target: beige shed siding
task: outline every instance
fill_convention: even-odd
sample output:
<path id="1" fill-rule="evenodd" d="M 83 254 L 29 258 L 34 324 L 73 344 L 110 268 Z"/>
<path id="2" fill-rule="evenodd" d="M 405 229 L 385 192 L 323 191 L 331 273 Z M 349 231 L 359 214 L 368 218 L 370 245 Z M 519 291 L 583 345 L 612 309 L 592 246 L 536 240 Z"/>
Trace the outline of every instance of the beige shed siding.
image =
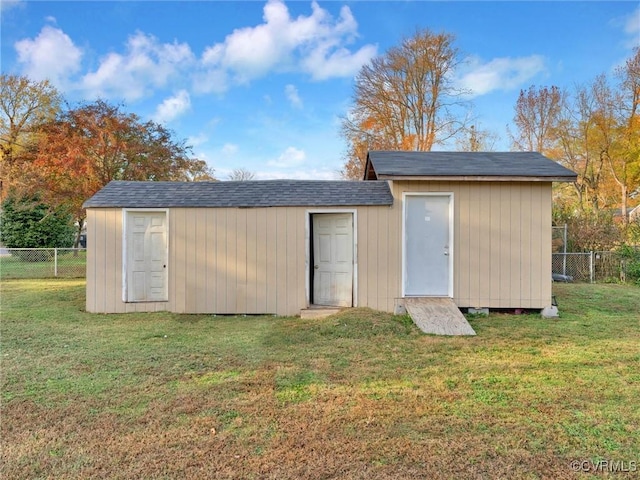
<path id="1" fill-rule="evenodd" d="M 433 182 L 397 181 L 392 184 L 393 196 L 400 201 L 403 191 L 420 192 L 453 192 L 454 198 L 454 300 L 459 307 L 517 308 L 541 308 L 551 303 L 551 184 L 544 182 Z"/>
<path id="2" fill-rule="evenodd" d="M 173 208 L 168 210 L 169 246 L 168 284 L 169 302 L 127 303 L 122 302 L 122 255 L 123 213 L 121 209 L 88 208 L 87 311 L 104 313 L 167 310 L 179 313 L 260 314 L 296 315 L 307 306 L 306 233 L 308 212 L 322 209 L 299 207 L 274 207 L 270 208 Z M 454 301 L 461 307 L 518 308 L 541 308 L 551 303 L 551 184 L 543 182 L 453 182 L 398 181 L 390 183 L 395 200 L 394 206 L 350 207 L 345 211 L 357 210 L 357 305 L 393 312 L 395 300 L 402 296 L 402 192 L 452 192 L 454 197 Z"/>
<path id="3" fill-rule="evenodd" d="M 259 314 L 297 315 L 307 304 L 306 294 L 307 276 L 306 264 L 307 216 L 310 209 L 303 207 L 274 207 L 249 209 L 223 208 L 173 208 L 168 211 L 168 240 L 169 246 L 168 285 L 169 291 L 168 302 L 126 303 L 122 301 L 122 241 L 123 210 L 88 208 L 87 311 L 111 313 L 166 310 L 178 313 Z M 358 207 L 358 239 L 375 239 L 361 251 L 358 259 L 361 282 L 357 293 L 360 303 L 383 310 L 392 310 L 397 281 L 398 249 L 386 247 L 395 241 L 398 220 L 389 207 Z"/>

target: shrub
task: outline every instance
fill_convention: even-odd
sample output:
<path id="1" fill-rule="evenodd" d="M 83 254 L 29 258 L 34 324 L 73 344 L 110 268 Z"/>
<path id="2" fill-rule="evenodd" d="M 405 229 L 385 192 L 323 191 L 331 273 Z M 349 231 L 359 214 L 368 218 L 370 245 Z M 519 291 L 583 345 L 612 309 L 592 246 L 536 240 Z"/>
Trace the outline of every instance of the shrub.
<path id="1" fill-rule="evenodd" d="M 640 248 L 627 245 L 623 245 L 619 250 L 619 253 L 625 263 L 624 269 L 627 282 L 631 282 L 640 285 Z"/>
<path id="2" fill-rule="evenodd" d="M 572 252 L 605 251 L 611 250 L 619 246 L 623 243 L 624 233 L 620 227 L 615 221 L 611 212 L 601 211 L 570 211 L 566 209 L 554 208 L 554 223 L 557 225 L 567 224 L 568 229 L 567 242 L 567 251 Z"/>
<path id="3" fill-rule="evenodd" d="M 8 197 L 2 204 L 2 209 L 0 213 L 0 241 L 8 248 L 67 248 L 73 246 L 74 232 L 72 215 L 64 208 L 52 208 L 35 198 L 20 198 Z M 34 255 L 26 255 L 24 261 L 41 261 L 45 260 L 42 256 Z"/>

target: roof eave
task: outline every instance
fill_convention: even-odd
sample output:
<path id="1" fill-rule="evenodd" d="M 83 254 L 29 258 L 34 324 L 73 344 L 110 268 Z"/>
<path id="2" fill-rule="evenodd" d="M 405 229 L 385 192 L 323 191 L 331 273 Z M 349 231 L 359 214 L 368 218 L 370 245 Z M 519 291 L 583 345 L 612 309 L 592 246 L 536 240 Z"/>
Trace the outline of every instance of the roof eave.
<path id="1" fill-rule="evenodd" d="M 422 176 L 416 175 L 407 175 L 377 174 L 377 180 L 387 180 L 398 181 L 402 180 L 419 181 L 469 181 L 492 182 L 575 182 L 578 176 L 512 176 L 468 175 L 452 175 L 448 176 L 444 175 L 426 175 Z"/>

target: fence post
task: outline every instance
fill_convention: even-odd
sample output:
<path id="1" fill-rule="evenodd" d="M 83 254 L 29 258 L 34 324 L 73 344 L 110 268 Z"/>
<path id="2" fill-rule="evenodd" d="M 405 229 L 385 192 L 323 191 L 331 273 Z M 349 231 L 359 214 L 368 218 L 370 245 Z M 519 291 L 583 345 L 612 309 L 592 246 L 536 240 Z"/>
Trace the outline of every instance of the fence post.
<path id="1" fill-rule="evenodd" d="M 590 251 L 590 257 L 589 255 L 590 263 L 590 283 L 594 283 L 594 252 L 592 251 Z"/>
<path id="2" fill-rule="evenodd" d="M 58 270 L 57 259 L 58 261 L 57 254 L 57 248 L 54 248 L 54 277 L 57 277 L 58 275 Z"/>
<path id="3" fill-rule="evenodd" d="M 564 226 L 563 235 L 563 275 L 565 275 L 566 277 L 567 258 L 567 225 L 565 222 Z"/>

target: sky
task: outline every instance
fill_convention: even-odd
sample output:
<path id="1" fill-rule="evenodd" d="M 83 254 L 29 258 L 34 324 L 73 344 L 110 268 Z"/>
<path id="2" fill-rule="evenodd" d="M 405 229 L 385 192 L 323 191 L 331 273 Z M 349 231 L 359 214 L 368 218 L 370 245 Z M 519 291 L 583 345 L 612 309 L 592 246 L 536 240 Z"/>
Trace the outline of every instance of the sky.
<path id="1" fill-rule="evenodd" d="M 507 127 L 511 122 L 519 92 L 533 85 L 567 88 L 588 84 L 599 74 L 612 75 L 640 43 L 640 5 L 638 1 L 533 2 L 515 1 L 302 1 L 280 0 L 256 1 L 44 1 L 1 0 L 1 73 L 24 75 L 36 81 L 49 79 L 72 106 L 99 98 L 122 106 L 124 111 L 161 123 L 193 147 L 194 156 L 206 160 L 217 178 L 224 181 L 236 167 L 254 172 L 257 179 L 287 178 L 316 179 L 339 178 L 347 146 L 340 135 L 340 121 L 350 111 L 355 76 L 364 65 L 422 29 L 453 34 L 463 62 L 454 79 L 457 85 L 469 90 L 477 126 L 498 136 L 494 149 L 509 150 Z M 452 144 L 437 148 L 452 149 Z"/>

